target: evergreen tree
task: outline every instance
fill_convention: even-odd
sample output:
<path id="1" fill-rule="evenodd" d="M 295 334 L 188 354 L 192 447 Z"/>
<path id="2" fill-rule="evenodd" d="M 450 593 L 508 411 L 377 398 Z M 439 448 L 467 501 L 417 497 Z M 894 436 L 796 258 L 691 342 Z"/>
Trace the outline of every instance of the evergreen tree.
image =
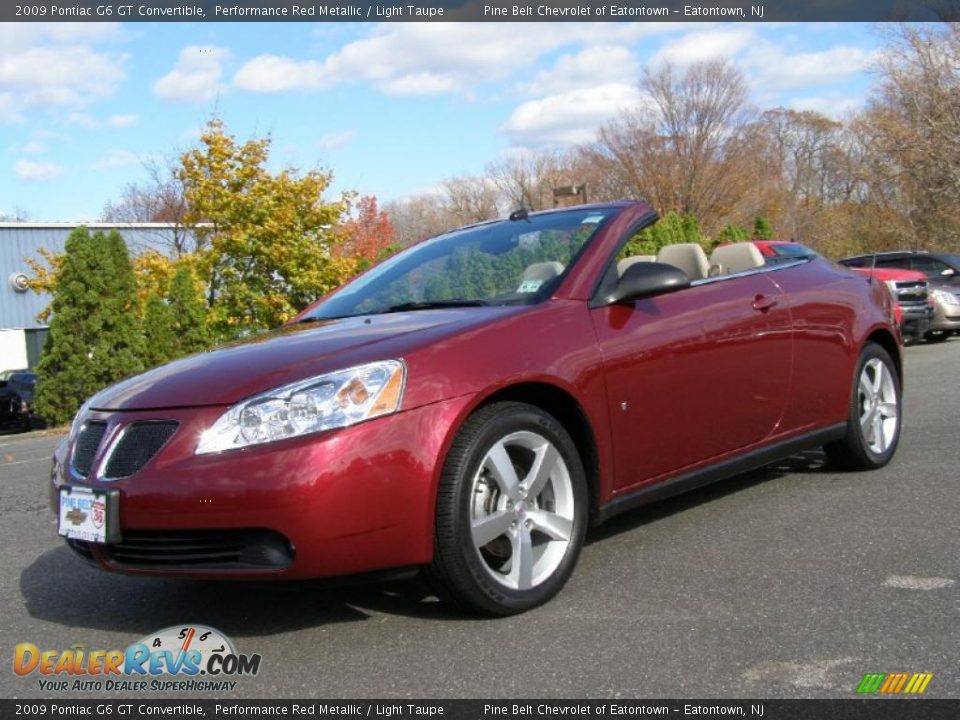
<path id="1" fill-rule="evenodd" d="M 109 312 L 104 301 L 110 290 L 110 276 L 113 264 L 109 256 L 84 227 L 78 227 L 68 237 L 58 269 L 51 307 L 50 334 L 37 368 L 38 381 L 36 405 L 37 412 L 54 424 L 68 423 L 82 403 L 106 384 L 102 360 L 105 353 L 102 347 L 105 327 L 109 324 Z"/>
<path id="2" fill-rule="evenodd" d="M 171 281 L 168 296 L 169 307 L 172 317 L 173 339 L 173 347 L 177 351 L 169 357 L 174 358 L 207 350 L 213 343 L 205 312 L 204 300 L 196 282 L 196 278 L 189 267 L 182 266 L 175 272 Z"/>
<path id="3" fill-rule="evenodd" d="M 107 236 L 97 232 L 93 237 L 93 241 L 104 256 L 106 287 L 103 300 L 104 318 L 102 334 L 98 345 L 100 352 L 97 356 L 104 366 L 106 383 L 114 382 L 142 371 L 144 367 L 143 359 L 146 351 L 140 318 L 136 276 L 133 269 L 125 241 L 117 231 L 111 231 Z"/>
<path id="4" fill-rule="evenodd" d="M 702 240 L 702 235 L 700 225 L 697 217 L 691 213 L 684 215 L 682 219 L 683 241 L 687 243 L 700 243 Z"/>
<path id="5" fill-rule="evenodd" d="M 155 367 L 163 364 L 174 358 L 178 349 L 178 339 L 174 329 L 174 312 L 164 299 L 155 293 L 150 293 L 144 307 L 143 329 L 145 338 L 145 348 L 143 357 L 146 367 Z"/>
<path id="6" fill-rule="evenodd" d="M 768 218 L 764 216 L 757 216 L 754 222 L 753 239 L 758 240 L 769 240 L 773 239 L 774 235 L 773 227 Z"/>
<path id="7" fill-rule="evenodd" d="M 750 236 L 749 232 L 741 226 L 733 224 L 727 224 L 718 235 L 716 240 L 717 244 L 741 242 L 749 240 Z"/>

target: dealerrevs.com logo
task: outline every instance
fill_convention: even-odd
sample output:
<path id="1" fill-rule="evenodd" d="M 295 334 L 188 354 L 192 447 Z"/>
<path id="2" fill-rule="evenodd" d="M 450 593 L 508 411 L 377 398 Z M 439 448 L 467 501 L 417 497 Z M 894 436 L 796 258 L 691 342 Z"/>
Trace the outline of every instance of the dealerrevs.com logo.
<path id="1" fill-rule="evenodd" d="M 14 650 L 13 670 L 17 675 L 25 677 L 39 675 L 38 681 L 40 690 L 57 692 L 70 691 L 232 691 L 237 683 L 234 677 L 258 675 L 262 655 L 238 653 L 229 637 L 216 629 L 200 625 L 170 626 L 147 636 L 123 650 L 89 650 L 80 644 L 66 650 L 42 650 L 34 643 L 19 643 Z"/>

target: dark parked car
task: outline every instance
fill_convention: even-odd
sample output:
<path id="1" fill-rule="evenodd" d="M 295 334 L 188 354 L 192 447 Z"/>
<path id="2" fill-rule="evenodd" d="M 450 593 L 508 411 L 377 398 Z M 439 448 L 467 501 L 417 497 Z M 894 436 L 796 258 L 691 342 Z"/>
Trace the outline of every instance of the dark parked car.
<path id="1" fill-rule="evenodd" d="M 934 312 L 925 336 L 928 341 L 943 341 L 952 334 L 960 333 L 960 255 L 921 251 L 895 251 L 849 257 L 839 261 L 843 265 L 859 268 L 899 268 L 917 271 L 925 275 L 930 286 L 930 295 L 934 302 Z"/>
<path id="2" fill-rule="evenodd" d="M 30 429 L 32 425 L 32 407 L 35 395 L 36 375 L 30 370 L 8 370 L 0 372 L 0 427 Z"/>
<path id="3" fill-rule="evenodd" d="M 170 363 L 105 390 L 86 402 L 54 457 L 52 496 L 60 533 L 76 554 L 104 569 L 149 575 L 272 579 L 426 571 L 441 595 L 477 612 L 502 615 L 534 608 L 557 593 L 573 571 L 587 527 L 631 508 L 821 445 L 840 468 L 879 468 L 893 457 L 900 435 L 902 367 L 892 299 L 886 289 L 816 256 L 768 266 L 750 242 L 717 249 L 709 260 L 698 244 L 664 246 L 653 262 L 622 257 L 626 242 L 657 218 L 647 205 L 631 201 L 526 214 L 462 228 L 400 252 L 318 302 L 282 328 L 219 350 Z"/>

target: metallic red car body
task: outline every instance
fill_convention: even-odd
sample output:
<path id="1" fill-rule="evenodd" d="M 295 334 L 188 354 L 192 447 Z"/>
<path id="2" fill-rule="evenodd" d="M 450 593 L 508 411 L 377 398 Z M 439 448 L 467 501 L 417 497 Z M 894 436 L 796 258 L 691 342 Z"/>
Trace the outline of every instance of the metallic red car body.
<path id="1" fill-rule="evenodd" d="M 643 202 L 613 205 L 617 216 L 599 230 L 550 298 L 536 305 L 430 310 L 290 325 L 245 343 L 178 361 L 112 387 L 93 398 L 80 421 L 103 420 L 108 426 L 87 480 L 70 475 L 71 438 L 63 443 L 54 457 L 53 491 L 68 483 L 116 491 L 120 498 L 119 523 L 123 536 L 194 530 L 269 529 L 288 541 L 289 560 L 276 567 L 200 566 L 139 562 L 132 550 L 120 559 L 106 546 L 70 543 L 89 560 L 110 571 L 204 577 L 325 577 L 428 565 L 434 555 L 434 518 L 441 467 L 458 430 L 473 411 L 495 399 L 517 399 L 543 407 L 566 426 L 581 451 L 590 485 L 590 518 L 597 523 L 618 511 L 836 439 L 845 433 L 858 354 L 869 339 L 885 347 L 900 368 L 899 342 L 890 297 L 886 289 L 819 257 L 624 304 L 598 304 L 597 292 L 609 278 L 618 246 L 655 216 Z M 383 358 L 402 358 L 409 377 L 399 412 L 341 429 L 213 455 L 195 455 L 199 436 L 231 404 L 260 391 L 305 377 Z M 98 479 L 105 449 L 125 425 L 137 420 L 175 420 L 180 426 L 173 438 L 134 476 L 112 482 Z"/>

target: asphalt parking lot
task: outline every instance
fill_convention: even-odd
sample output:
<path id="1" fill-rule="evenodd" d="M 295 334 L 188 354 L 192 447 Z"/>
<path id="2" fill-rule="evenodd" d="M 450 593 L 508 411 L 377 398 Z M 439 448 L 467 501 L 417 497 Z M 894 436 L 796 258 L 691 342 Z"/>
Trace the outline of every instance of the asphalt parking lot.
<path id="1" fill-rule="evenodd" d="M 20 678 L 10 670 L 14 644 L 31 641 L 44 649 L 123 648 L 152 631 L 180 623 L 203 623 L 226 632 L 242 652 L 263 654 L 261 674 L 239 682 L 233 697 L 589 697 L 616 698 L 851 697 L 864 672 L 933 672 L 926 696 L 960 698 L 960 497 L 957 489 L 960 338 L 941 344 L 908 348 L 904 430 L 898 455 L 888 468 L 869 474 L 841 474 L 824 467 L 822 454 L 811 453 L 621 517 L 592 532 L 572 580 L 557 599 L 534 612 L 500 621 L 461 617 L 426 596 L 417 582 L 333 590 L 314 583 L 257 584 L 145 579 L 100 573 L 79 561 L 60 543 L 46 497 L 49 462 L 57 437 L 0 437 L 0 697 L 42 697 L 36 677 Z"/>

